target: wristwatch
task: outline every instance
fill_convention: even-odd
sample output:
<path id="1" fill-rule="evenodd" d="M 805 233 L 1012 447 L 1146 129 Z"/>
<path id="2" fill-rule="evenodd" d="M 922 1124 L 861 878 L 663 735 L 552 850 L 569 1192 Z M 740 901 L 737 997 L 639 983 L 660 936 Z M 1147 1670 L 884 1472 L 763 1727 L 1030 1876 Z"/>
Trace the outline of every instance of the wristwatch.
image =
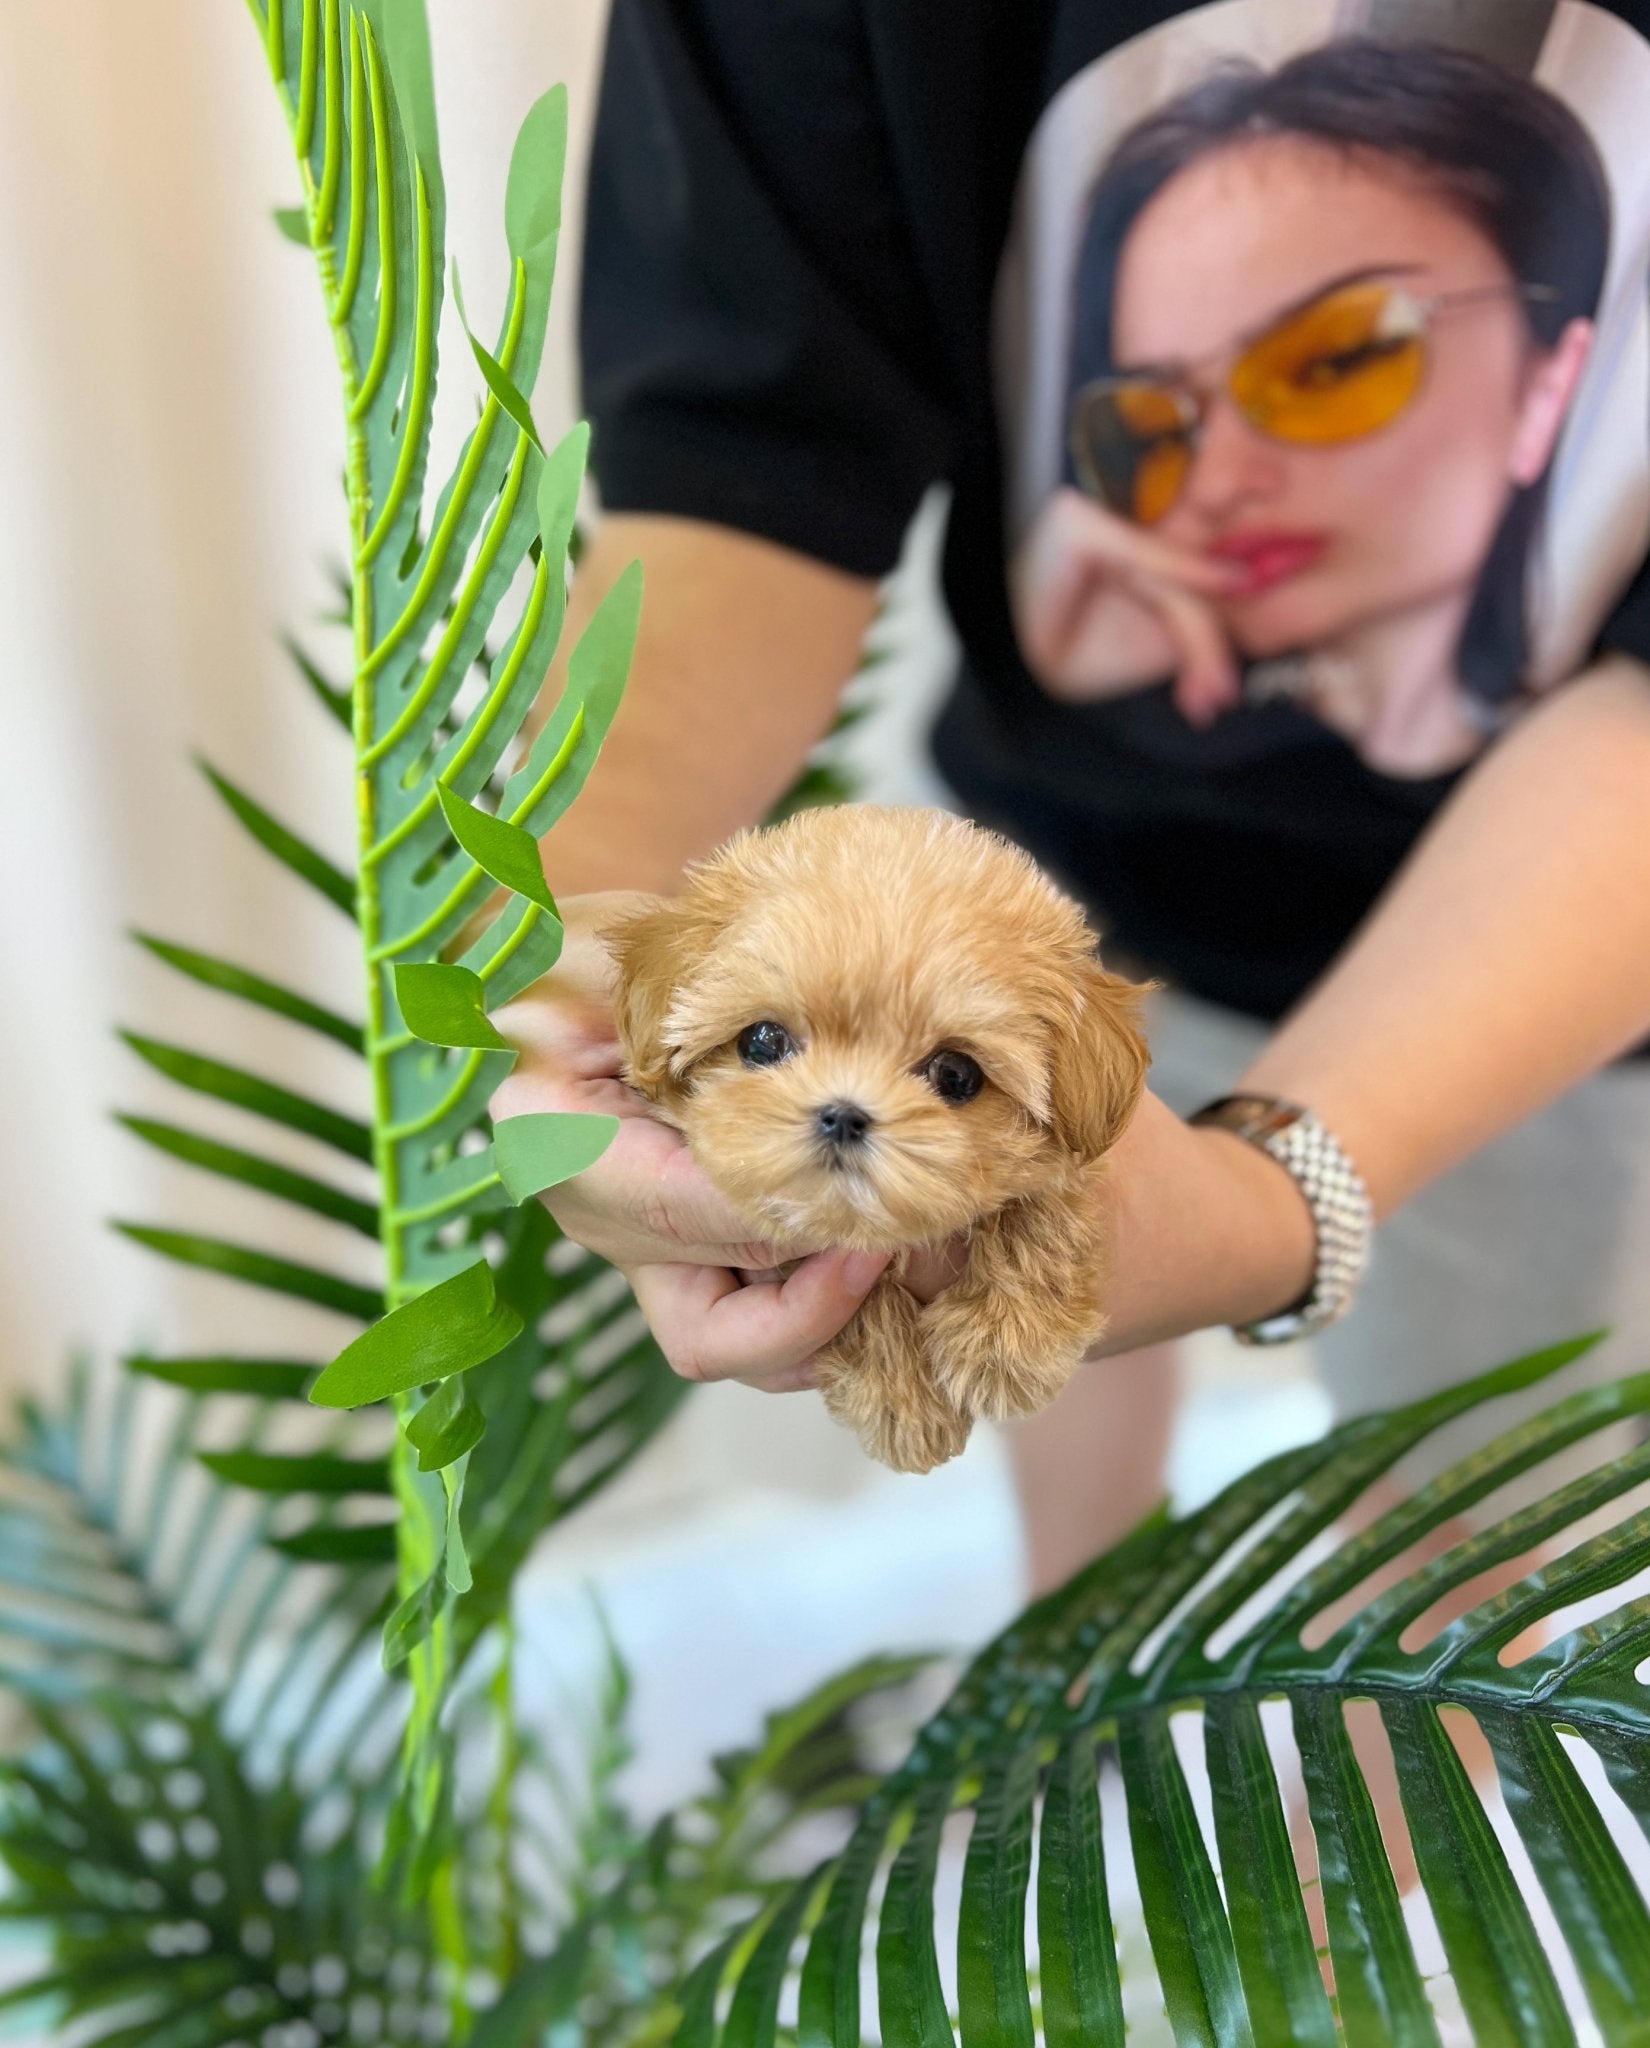
<path id="1" fill-rule="evenodd" d="M 1225 1129 L 1259 1148 L 1283 1166 L 1300 1189 L 1312 1215 L 1316 1239 L 1315 1275 L 1305 1295 L 1283 1310 L 1233 1332 L 1239 1341 L 1250 1344 L 1276 1344 L 1304 1337 L 1334 1321 L 1348 1309 L 1369 1260 L 1374 1222 L 1372 1205 L 1361 1176 L 1334 1136 L 1311 1110 L 1278 1098 L 1242 1093 L 1213 1101 L 1187 1119 L 1191 1125 Z"/>

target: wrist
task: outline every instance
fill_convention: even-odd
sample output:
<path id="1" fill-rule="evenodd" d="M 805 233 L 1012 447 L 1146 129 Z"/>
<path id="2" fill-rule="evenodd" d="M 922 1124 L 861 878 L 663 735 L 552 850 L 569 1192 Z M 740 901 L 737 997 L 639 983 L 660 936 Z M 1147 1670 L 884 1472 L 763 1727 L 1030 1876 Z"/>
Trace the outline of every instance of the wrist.
<path id="1" fill-rule="evenodd" d="M 1299 1191 L 1311 1217 L 1315 1243 L 1314 1276 L 1307 1291 L 1281 1308 L 1233 1330 L 1241 1342 L 1257 1344 L 1284 1343 L 1313 1333 L 1339 1318 L 1350 1306 L 1369 1258 L 1374 1211 L 1360 1172 L 1328 1126 L 1308 1107 L 1268 1093 L 1241 1092 L 1212 1100 L 1187 1120 L 1194 1127 L 1228 1131 L 1283 1168 Z"/>
<path id="2" fill-rule="evenodd" d="M 1303 1297 L 1313 1281 L 1317 1239 L 1310 1210 L 1298 1186 L 1284 1166 L 1228 1131 L 1190 1127 L 1149 1092 L 1113 1153 L 1103 1195 L 1112 1246 L 1107 1302 L 1110 1320 L 1099 1350 L 1109 1356 L 1211 1327 L 1248 1324 L 1276 1313 Z"/>
<path id="3" fill-rule="evenodd" d="M 1240 1330 L 1288 1310 L 1311 1291 L 1319 1242 L 1311 1209 L 1299 1184 L 1279 1160 L 1227 1129 L 1199 1126 L 1188 1133 L 1205 1148 L 1208 1172 L 1230 1217 L 1230 1236 L 1236 1255 L 1228 1283 L 1228 1310 L 1218 1320 Z"/>

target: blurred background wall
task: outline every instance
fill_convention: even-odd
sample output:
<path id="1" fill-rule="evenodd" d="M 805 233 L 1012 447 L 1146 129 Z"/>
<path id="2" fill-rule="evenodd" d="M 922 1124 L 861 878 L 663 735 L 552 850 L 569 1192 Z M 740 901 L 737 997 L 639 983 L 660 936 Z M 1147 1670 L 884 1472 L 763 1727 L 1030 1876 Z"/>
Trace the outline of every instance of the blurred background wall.
<path id="1" fill-rule="evenodd" d="M 133 9 L 63 0 L 0 9 L 0 574 L 5 763 L 0 838 L 10 884 L 0 895 L 0 1172 L 7 1228 L 0 1236 L 1 1386 L 52 1375 L 75 1343 L 108 1351 L 146 1334 L 214 1341 L 244 1309 L 230 1288 L 172 1271 L 104 1230 L 108 1215 L 203 1222 L 200 1192 L 108 1122 L 111 1105 L 157 1107 L 164 1090 L 109 1033 L 112 1023 L 293 1062 L 319 1093 L 347 1086 L 347 1068 L 293 1032 L 216 998 L 192 999 L 124 937 L 134 924 L 222 953 L 357 1010 L 358 969 L 343 921 L 283 875 L 230 824 L 188 759 L 198 748 L 323 848 L 347 855 L 349 786 L 336 739 L 294 680 L 276 640 L 280 625 L 303 627 L 328 598 L 326 566 L 341 556 L 340 446 L 334 363 L 308 260 L 272 227 L 269 210 L 299 197 L 288 143 L 245 7 L 223 0 Z M 575 162 L 582 161 L 603 8 L 588 0 L 548 7 L 512 0 L 432 4 L 452 191 L 452 233 L 473 299 L 486 306 L 502 269 L 502 177 L 517 124 L 537 90 L 560 77 L 572 88 Z M 571 291 L 560 286 L 537 405 L 553 428 L 572 418 Z M 271 1331 L 302 1335 L 271 1301 Z M 215 1222 L 231 1235 L 228 1201 L 211 1198 Z"/>

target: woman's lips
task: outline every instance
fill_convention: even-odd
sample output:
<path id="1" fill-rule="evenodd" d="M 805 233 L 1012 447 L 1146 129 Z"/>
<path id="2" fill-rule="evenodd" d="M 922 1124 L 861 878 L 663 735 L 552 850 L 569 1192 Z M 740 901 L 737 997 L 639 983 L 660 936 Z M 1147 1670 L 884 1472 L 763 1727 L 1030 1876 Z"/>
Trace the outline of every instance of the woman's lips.
<path id="1" fill-rule="evenodd" d="M 1246 572 L 1233 594 L 1240 597 L 1255 595 L 1315 565 L 1329 544 L 1327 535 L 1283 532 L 1253 532 L 1229 535 L 1216 542 L 1208 552 L 1213 559 L 1230 563 Z"/>

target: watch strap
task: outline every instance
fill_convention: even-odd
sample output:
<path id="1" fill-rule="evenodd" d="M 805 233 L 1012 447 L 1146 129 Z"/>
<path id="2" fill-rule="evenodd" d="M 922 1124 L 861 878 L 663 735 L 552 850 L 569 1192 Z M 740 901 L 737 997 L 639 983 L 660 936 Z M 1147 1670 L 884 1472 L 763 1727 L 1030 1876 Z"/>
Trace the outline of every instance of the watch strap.
<path id="1" fill-rule="evenodd" d="M 1313 1280 L 1305 1295 L 1287 1308 L 1233 1332 L 1240 1341 L 1252 1344 L 1280 1343 L 1307 1336 L 1338 1318 L 1349 1308 L 1369 1260 L 1374 1226 L 1373 1208 L 1361 1175 L 1326 1125 L 1309 1109 L 1276 1097 L 1240 1093 L 1215 1100 L 1187 1119 L 1191 1125 L 1226 1129 L 1269 1155 L 1292 1176 L 1306 1201 L 1314 1222 L 1316 1250 Z"/>

